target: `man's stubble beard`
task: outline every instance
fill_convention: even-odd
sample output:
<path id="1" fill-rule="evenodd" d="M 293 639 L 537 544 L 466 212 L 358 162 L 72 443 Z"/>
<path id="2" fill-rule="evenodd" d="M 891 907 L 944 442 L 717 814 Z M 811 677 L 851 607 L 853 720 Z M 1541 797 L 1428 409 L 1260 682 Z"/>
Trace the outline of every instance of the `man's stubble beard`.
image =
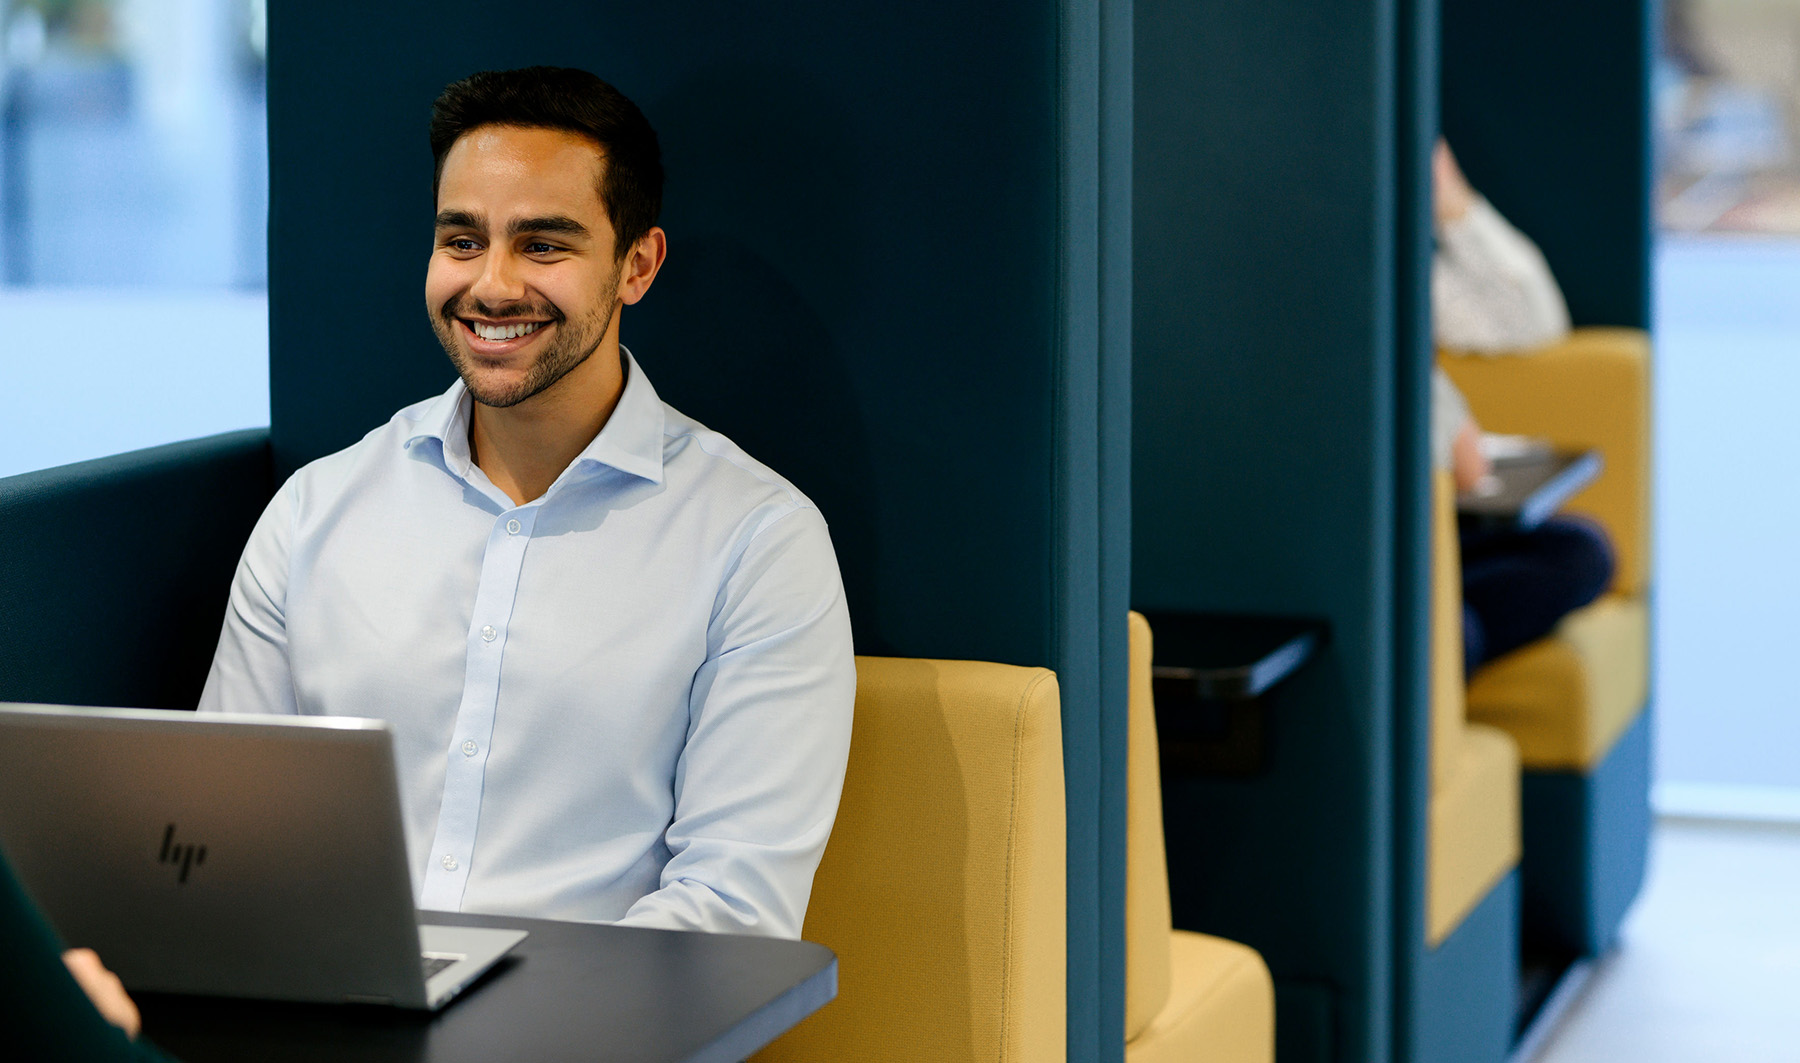
<path id="1" fill-rule="evenodd" d="M 474 307 L 477 316 L 495 317 L 522 316 L 549 318 L 557 333 L 531 363 L 517 386 L 492 390 L 476 378 L 470 354 L 463 349 L 457 327 L 464 296 L 458 295 L 445 304 L 431 319 L 433 331 L 474 400 L 488 407 L 503 408 L 517 405 L 545 391 L 583 363 L 598 349 L 620 304 L 617 299 L 606 302 L 589 314 L 584 323 L 592 328 L 575 328 L 561 310 L 548 303 L 530 305 L 514 304 L 494 310 L 475 302 Z"/>

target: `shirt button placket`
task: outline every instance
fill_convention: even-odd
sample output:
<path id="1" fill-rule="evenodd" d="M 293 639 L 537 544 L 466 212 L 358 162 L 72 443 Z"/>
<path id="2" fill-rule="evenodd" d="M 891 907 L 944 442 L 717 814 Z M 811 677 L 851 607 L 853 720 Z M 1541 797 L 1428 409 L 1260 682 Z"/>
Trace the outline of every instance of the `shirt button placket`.
<path id="1" fill-rule="evenodd" d="M 458 910 L 475 855 L 474 846 L 484 781 L 487 747 L 491 747 L 500 684 L 500 663 L 525 555 L 536 510 L 532 507 L 501 514 L 492 525 L 478 581 L 462 700 L 458 708 L 453 739 L 435 843 L 435 865 L 427 876 L 424 906 Z"/>

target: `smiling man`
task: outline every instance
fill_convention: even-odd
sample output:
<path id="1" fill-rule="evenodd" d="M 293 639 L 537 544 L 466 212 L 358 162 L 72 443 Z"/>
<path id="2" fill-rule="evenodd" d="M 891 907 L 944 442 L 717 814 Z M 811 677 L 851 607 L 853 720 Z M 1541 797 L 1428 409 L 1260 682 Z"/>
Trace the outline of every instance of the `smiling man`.
<path id="1" fill-rule="evenodd" d="M 619 337 L 620 310 L 645 298 L 667 254 L 658 226 L 662 175 L 656 136 L 635 106 L 604 81 L 578 70 L 533 68 L 478 74 L 449 86 L 434 105 L 435 235 L 424 287 L 431 324 L 460 379 L 441 395 L 405 408 L 354 446 L 301 468 L 278 492 L 253 533 L 239 566 L 202 710 L 375 716 L 393 722 L 418 903 L 433 908 L 798 937 L 816 868 L 835 816 L 847 755 L 855 677 L 843 589 L 823 518 L 799 491 L 721 436 L 664 405 Z"/>

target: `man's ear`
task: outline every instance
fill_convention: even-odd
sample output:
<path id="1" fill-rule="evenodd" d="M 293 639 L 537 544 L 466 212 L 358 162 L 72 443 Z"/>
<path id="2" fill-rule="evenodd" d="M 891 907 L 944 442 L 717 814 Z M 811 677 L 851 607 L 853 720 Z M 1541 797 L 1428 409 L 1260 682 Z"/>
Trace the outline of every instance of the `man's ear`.
<path id="1" fill-rule="evenodd" d="M 641 300 L 651 286 L 666 257 L 667 249 L 666 233 L 659 227 L 653 227 L 636 241 L 621 264 L 618 297 L 623 304 L 632 305 Z"/>

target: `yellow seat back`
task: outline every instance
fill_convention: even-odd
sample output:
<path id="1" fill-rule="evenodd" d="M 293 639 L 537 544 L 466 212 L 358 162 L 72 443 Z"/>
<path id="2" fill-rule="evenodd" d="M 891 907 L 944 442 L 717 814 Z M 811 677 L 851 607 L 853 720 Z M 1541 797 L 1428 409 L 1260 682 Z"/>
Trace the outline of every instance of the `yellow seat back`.
<path id="1" fill-rule="evenodd" d="M 1126 1042 L 1137 1038 L 1163 1010 L 1172 989 L 1171 909 L 1163 828 L 1159 755 L 1152 684 L 1152 633 L 1146 618 L 1134 611 L 1129 614 L 1129 711 L 1126 914 Z"/>
<path id="2" fill-rule="evenodd" d="M 763 1051 L 757 1060 L 850 1063 L 981 1060 L 987 1063 L 1054 1063 L 1066 1057 L 1066 896 L 1065 813 L 1059 691 L 1052 671 L 978 662 L 859 657 L 854 732 L 841 808 L 812 891 L 803 937 L 834 949 L 839 958 L 839 998 Z"/>
<path id="3" fill-rule="evenodd" d="M 1153 633 L 1143 615 L 1129 613 L 1129 708 L 1126 927 L 1126 1063 L 1271 1063 L 1274 1058 L 1274 990 L 1268 968 L 1255 949 L 1207 934 L 1171 929 L 1171 909 L 1163 828 L 1159 755 L 1152 682 Z"/>
<path id="4" fill-rule="evenodd" d="M 1493 728 L 1467 722 L 1461 619 L 1461 570 L 1451 473 L 1439 470 L 1434 478 L 1431 643 L 1431 792 L 1428 804 L 1426 898 L 1426 944 L 1433 948 L 1442 943 L 1519 860 L 1521 851 L 1520 773 L 1518 749 L 1510 737 Z"/>
<path id="5" fill-rule="evenodd" d="M 1651 449 L 1651 373 L 1649 336 L 1641 330 L 1624 328 L 1581 328 L 1561 342 L 1516 356 L 1441 355 L 1439 362 L 1465 396 L 1476 420 L 1485 430 L 1547 438 L 1563 449 L 1599 449 L 1606 465 L 1598 480 L 1572 499 L 1567 510 L 1592 517 L 1607 529 L 1617 552 L 1613 592 L 1637 595 L 1648 585 L 1650 567 Z"/>
<path id="6" fill-rule="evenodd" d="M 1455 517 L 1455 489 L 1451 474 L 1443 469 L 1434 473 L 1433 489 L 1430 694 L 1431 698 L 1431 778 L 1433 795 L 1447 787 L 1462 754 L 1466 720 L 1466 694 L 1463 647 L 1460 550 Z"/>

